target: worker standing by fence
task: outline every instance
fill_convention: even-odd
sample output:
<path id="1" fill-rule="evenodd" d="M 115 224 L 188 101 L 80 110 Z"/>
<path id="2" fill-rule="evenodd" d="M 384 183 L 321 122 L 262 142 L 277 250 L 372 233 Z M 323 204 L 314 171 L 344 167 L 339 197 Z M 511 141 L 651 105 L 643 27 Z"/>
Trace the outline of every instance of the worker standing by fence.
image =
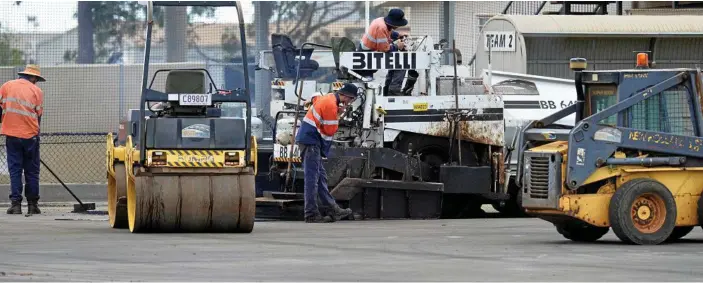
<path id="1" fill-rule="evenodd" d="M 23 186 L 28 206 L 28 214 L 41 214 L 38 207 L 39 193 L 39 181 L 40 163 L 39 146 L 40 142 L 39 135 L 40 118 L 43 112 L 43 92 L 35 83 L 46 81 L 41 75 L 39 66 L 30 64 L 26 66 L 25 70 L 18 73 L 19 78 L 5 83 L 0 87 L 0 105 L 3 111 L 1 120 L 0 133 L 6 136 L 7 161 L 11 180 L 11 193 L 9 197 L 12 203 L 11 207 L 7 210 L 7 214 L 22 214 L 21 206 Z M 23 185 L 23 175 L 27 185 Z"/>
<path id="2" fill-rule="evenodd" d="M 328 187 L 326 172 L 321 160 L 328 156 L 334 135 L 338 129 L 339 109 L 341 104 L 345 106 L 353 102 L 357 96 L 358 89 L 354 84 L 347 83 L 335 93 L 315 97 L 302 123 L 296 138 L 303 161 L 304 173 L 304 207 L 305 221 L 311 223 L 332 222 L 339 218 L 345 217 L 353 212 L 349 209 L 340 208 L 330 193 Z M 317 200 L 318 196 L 322 206 L 331 210 L 329 215 L 322 215 L 318 209 Z"/>

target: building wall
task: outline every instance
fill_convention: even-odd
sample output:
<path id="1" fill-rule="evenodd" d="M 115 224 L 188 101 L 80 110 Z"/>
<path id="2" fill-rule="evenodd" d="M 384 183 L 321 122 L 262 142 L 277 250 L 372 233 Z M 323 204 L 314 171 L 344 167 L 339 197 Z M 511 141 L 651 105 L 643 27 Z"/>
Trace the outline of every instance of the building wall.
<path id="1" fill-rule="evenodd" d="M 569 68 L 569 59 L 578 57 L 587 59 L 589 70 L 622 69 L 634 67 L 636 50 L 649 50 L 649 38 L 553 38 L 531 37 L 526 39 L 527 57 L 527 74 L 565 78 L 569 79 L 573 78 L 572 72 Z"/>
<path id="2" fill-rule="evenodd" d="M 572 72 L 569 68 L 569 60 L 576 57 L 585 58 L 588 62 L 588 70 L 626 69 L 635 67 L 636 51 L 650 50 L 650 38 L 632 38 L 526 38 L 527 58 L 527 74 L 556 77 L 569 79 L 573 78 Z M 689 67 L 693 68 L 703 65 L 703 56 L 698 47 L 703 45 L 703 38 L 660 38 L 655 45 L 653 56 L 656 63 L 656 68 L 684 68 Z"/>
<path id="3" fill-rule="evenodd" d="M 58 35 L 45 41 L 39 43 L 37 47 L 38 51 L 37 56 L 37 63 L 43 66 L 48 66 L 69 64 L 73 64 L 73 61 L 66 63 L 64 59 L 64 56 L 67 51 L 78 51 L 78 29 L 74 28 L 63 34 Z"/>
<path id="4" fill-rule="evenodd" d="M 412 27 L 412 34 L 419 35 L 428 35 L 432 37 L 436 43 L 444 37 L 444 24 L 443 17 L 444 3 L 440 1 L 434 2 L 425 2 L 417 6 L 409 8 L 410 20 L 410 24 Z"/>
<path id="5" fill-rule="evenodd" d="M 498 70 L 570 79 L 574 76 L 569 68 L 569 59 L 578 57 L 587 59 L 589 70 L 624 69 L 634 67 L 636 51 L 645 51 L 650 50 L 651 38 L 635 36 L 615 37 L 568 37 L 556 36 L 534 37 L 530 35 L 516 35 L 516 51 L 493 52 L 492 60 L 492 69 Z M 671 68 L 694 67 L 703 65 L 703 54 L 699 50 L 703 43 L 703 37 L 666 37 L 657 39 L 652 56 L 658 68 Z M 488 68 L 488 53 L 484 48 L 484 38 L 480 37 L 477 41 L 476 48 L 477 54 L 475 66 L 476 70 L 482 70 Z M 486 24 L 484 31 L 492 32 L 515 31 L 515 27 L 509 21 L 496 19 Z"/>
<path id="6" fill-rule="evenodd" d="M 654 58 L 657 68 L 692 68 L 703 67 L 703 53 L 700 48 L 703 44 L 703 37 L 699 38 L 668 38 L 660 39 L 656 42 Z"/>
<path id="7" fill-rule="evenodd" d="M 481 36 L 481 29 L 483 25 L 490 17 L 500 14 L 509 1 L 457 1 L 455 4 L 455 38 L 457 43 L 457 47 L 463 54 L 464 64 L 468 64 L 475 53 L 479 50 L 479 40 Z M 530 11 L 536 11 L 538 6 L 531 2 L 536 1 L 528 1 L 520 3 L 513 4 L 519 6 L 518 13 L 524 13 Z M 478 76 L 480 72 L 473 74 Z"/>
<path id="8" fill-rule="evenodd" d="M 479 42 L 482 32 L 483 25 L 490 17 L 500 14 L 505 8 L 509 1 L 456 1 L 455 4 L 456 9 L 455 13 L 455 38 L 457 42 L 457 46 L 462 52 L 464 59 L 464 63 L 468 64 L 475 53 L 480 50 L 482 42 Z M 507 11 L 507 14 L 524 14 L 531 15 L 538 11 L 542 1 L 514 1 Z M 542 13 L 549 12 L 558 12 L 561 6 L 557 4 L 547 3 L 541 11 Z M 612 14 L 616 13 L 616 3 L 608 4 L 608 12 Z M 632 8 L 632 3 L 627 1 L 623 5 L 624 14 Z M 472 70 L 476 76 L 480 74 L 480 68 L 476 68 L 476 64 L 474 62 Z M 577 11 L 584 11 L 591 8 L 584 6 L 576 7 Z M 509 67 L 519 69 L 518 65 Z"/>

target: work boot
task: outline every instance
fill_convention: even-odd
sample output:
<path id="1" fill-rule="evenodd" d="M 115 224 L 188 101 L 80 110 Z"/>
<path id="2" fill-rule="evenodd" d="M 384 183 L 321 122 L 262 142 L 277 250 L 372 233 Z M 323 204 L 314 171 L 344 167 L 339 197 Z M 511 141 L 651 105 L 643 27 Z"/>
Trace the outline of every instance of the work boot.
<path id="1" fill-rule="evenodd" d="M 306 217 L 305 220 L 306 223 L 329 223 L 335 221 L 329 216 L 323 216 L 318 214 L 318 215 Z"/>
<path id="2" fill-rule="evenodd" d="M 338 205 L 334 205 L 334 220 L 337 221 L 338 221 L 352 214 L 352 210 L 349 208 L 343 209 Z"/>
<path id="3" fill-rule="evenodd" d="M 402 89 L 401 93 L 405 96 L 411 96 L 418 77 L 419 77 L 419 73 L 418 72 L 413 70 L 409 70 L 408 72 L 408 76 L 407 78 L 405 87 Z"/>
<path id="4" fill-rule="evenodd" d="M 22 214 L 21 203 L 21 201 L 12 201 L 12 204 L 10 208 L 8 208 L 7 213 L 8 214 Z"/>
<path id="5" fill-rule="evenodd" d="M 38 207 L 37 200 L 28 200 L 28 214 L 41 214 L 41 212 L 39 208 Z"/>

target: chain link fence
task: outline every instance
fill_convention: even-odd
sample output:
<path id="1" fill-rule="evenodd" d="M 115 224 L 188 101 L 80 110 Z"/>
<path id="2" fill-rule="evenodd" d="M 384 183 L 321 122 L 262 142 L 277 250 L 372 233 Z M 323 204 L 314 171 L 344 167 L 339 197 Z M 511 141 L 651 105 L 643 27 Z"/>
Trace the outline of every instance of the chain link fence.
<path id="1" fill-rule="evenodd" d="M 39 64 L 47 81 L 38 85 L 45 91 L 45 116 L 42 120 L 41 158 L 66 183 L 105 183 L 104 154 L 107 133 L 116 132 L 120 121 L 130 109 L 138 108 L 145 37 L 145 7 L 137 1 L 46 2 L 5 1 L 0 3 L 0 65 L 0 84 L 14 79 L 26 63 Z M 453 38 L 463 55 L 463 64 L 471 64 L 482 26 L 490 17 L 499 14 L 533 14 L 558 13 L 562 5 L 539 1 L 423 1 L 419 2 L 383 1 L 290 1 L 256 2 L 244 1 L 242 9 L 246 28 L 247 60 L 250 82 L 249 88 L 257 110 L 256 115 L 269 113 L 271 72 L 255 69 L 259 52 L 270 49 L 270 35 L 275 33 L 288 35 L 297 47 L 306 42 L 329 44 L 331 37 L 344 36 L 356 41 L 363 35 L 368 22 L 383 16 L 392 8 L 403 8 L 410 24 L 402 30 L 414 35 L 428 35 L 434 40 Z M 180 67 L 207 69 L 218 87 L 233 89 L 243 87 L 243 60 L 235 7 L 156 7 L 150 70 Z M 624 2 L 624 14 L 666 14 L 677 13 L 665 7 L 654 9 L 635 8 L 628 2 Z M 4 138 L 0 138 L 0 185 L 9 184 Z M 42 168 L 41 182 L 45 184 L 58 182 Z M 571 10 L 575 12 L 592 11 L 594 5 L 581 5 Z M 700 9 L 685 8 L 679 13 L 700 14 Z M 618 9 L 612 3 L 606 12 L 613 13 Z M 164 81 L 156 81 L 156 88 Z"/>

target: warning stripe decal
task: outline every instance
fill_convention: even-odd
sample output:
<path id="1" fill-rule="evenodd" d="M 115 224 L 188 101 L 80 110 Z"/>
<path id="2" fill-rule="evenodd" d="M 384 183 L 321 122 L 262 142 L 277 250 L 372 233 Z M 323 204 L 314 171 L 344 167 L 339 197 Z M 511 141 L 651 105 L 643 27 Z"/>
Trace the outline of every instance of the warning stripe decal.
<path id="1" fill-rule="evenodd" d="M 274 160 L 276 162 L 290 162 L 288 161 L 295 163 L 301 163 L 302 161 L 300 157 L 287 158 L 285 157 L 275 157 Z"/>
<path id="2" fill-rule="evenodd" d="M 225 165 L 221 162 L 169 162 L 168 161 L 167 166 L 172 167 L 187 167 L 189 168 L 196 167 L 215 168 L 222 167 Z"/>
<path id="3" fill-rule="evenodd" d="M 188 155 L 205 156 L 209 156 L 219 155 L 223 154 L 223 151 L 207 150 L 167 150 L 169 151 L 165 151 L 170 155 Z"/>

